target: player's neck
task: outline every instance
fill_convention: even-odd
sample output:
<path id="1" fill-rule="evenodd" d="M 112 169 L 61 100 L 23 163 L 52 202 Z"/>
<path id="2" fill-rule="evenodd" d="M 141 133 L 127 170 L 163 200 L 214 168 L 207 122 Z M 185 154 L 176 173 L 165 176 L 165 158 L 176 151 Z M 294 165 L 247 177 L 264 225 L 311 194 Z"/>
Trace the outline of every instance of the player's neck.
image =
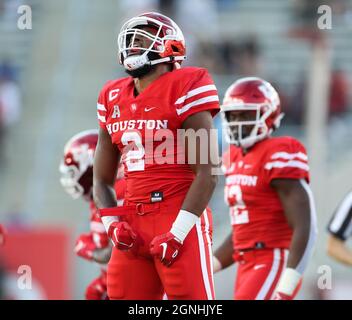
<path id="1" fill-rule="evenodd" d="M 140 78 L 134 78 L 135 91 L 138 94 L 142 93 L 150 84 L 162 75 L 170 71 L 170 69 L 168 65 L 164 64 L 158 64 L 155 69 L 146 75 Z"/>

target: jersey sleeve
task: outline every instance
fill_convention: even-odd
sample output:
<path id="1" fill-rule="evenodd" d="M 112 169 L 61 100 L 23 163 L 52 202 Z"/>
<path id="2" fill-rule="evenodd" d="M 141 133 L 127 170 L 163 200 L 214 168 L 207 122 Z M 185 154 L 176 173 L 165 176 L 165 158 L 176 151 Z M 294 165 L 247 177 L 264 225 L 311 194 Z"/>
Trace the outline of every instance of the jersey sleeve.
<path id="1" fill-rule="evenodd" d="M 220 110 L 218 92 L 217 94 L 217 89 L 212 79 L 207 70 L 203 69 L 198 69 L 192 76 L 192 78 L 181 92 L 177 98 L 175 104 L 177 116 L 181 119 L 181 123 L 187 118 L 191 115 L 199 112 L 209 110 L 214 117 Z"/>
<path id="2" fill-rule="evenodd" d="M 105 86 L 104 86 L 99 95 L 97 103 L 97 116 L 99 125 L 102 129 L 107 130 L 106 126 L 107 108 L 106 97 L 106 93 Z"/>
<path id="3" fill-rule="evenodd" d="M 343 241 L 352 236 L 352 191 L 347 194 L 335 211 L 327 227 L 328 232 Z"/>
<path id="4" fill-rule="evenodd" d="M 304 179 L 309 183 L 309 172 L 308 157 L 304 146 L 300 142 L 295 139 L 287 138 L 274 145 L 271 150 L 268 151 L 266 157 L 264 157 L 264 173 L 269 183 L 274 179 Z"/>

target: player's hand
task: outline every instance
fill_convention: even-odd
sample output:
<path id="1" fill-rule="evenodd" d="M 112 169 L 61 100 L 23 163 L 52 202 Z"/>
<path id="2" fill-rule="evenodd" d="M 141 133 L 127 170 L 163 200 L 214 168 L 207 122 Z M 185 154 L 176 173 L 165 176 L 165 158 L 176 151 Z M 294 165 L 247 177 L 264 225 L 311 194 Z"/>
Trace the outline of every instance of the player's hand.
<path id="1" fill-rule="evenodd" d="M 114 246 L 120 250 L 128 250 L 132 248 L 135 243 L 137 236 L 127 222 L 112 222 L 109 227 L 108 234 L 109 238 L 113 241 Z"/>
<path id="2" fill-rule="evenodd" d="M 6 230 L 3 225 L 0 224 L 0 246 L 1 246 L 5 244 L 6 236 Z"/>
<path id="3" fill-rule="evenodd" d="M 107 300 L 107 291 L 106 278 L 106 274 L 102 274 L 99 278 L 95 279 L 92 283 L 90 283 L 86 290 L 85 295 L 86 300 Z"/>
<path id="4" fill-rule="evenodd" d="M 170 232 L 156 237 L 152 241 L 150 245 L 150 253 L 154 256 L 158 257 L 163 264 L 169 267 L 174 261 L 178 255 L 180 247 L 182 246 L 182 242 L 178 239 Z"/>
<path id="5" fill-rule="evenodd" d="M 222 265 L 219 259 L 218 259 L 214 254 L 212 258 L 213 260 L 213 273 L 216 273 L 220 271 L 221 269 L 222 271 Z"/>
<path id="6" fill-rule="evenodd" d="M 91 234 L 83 234 L 77 239 L 74 251 L 78 256 L 88 260 L 92 260 L 93 258 L 93 253 L 96 248 L 96 247 Z"/>

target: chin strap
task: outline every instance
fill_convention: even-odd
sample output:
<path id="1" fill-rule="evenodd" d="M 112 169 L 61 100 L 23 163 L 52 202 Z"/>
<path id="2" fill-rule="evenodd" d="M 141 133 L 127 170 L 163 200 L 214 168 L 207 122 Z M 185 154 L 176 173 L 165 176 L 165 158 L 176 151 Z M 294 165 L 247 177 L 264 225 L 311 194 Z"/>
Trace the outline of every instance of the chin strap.
<path id="1" fill-rule="evenodd" d="M 148 55 L 144 54 L 139 56 L 134 56 L 128 57 L 124 60 L 123 64 L 125 68 L 131 71 L 134 70 L 138 69 L 148 64 L 151 65 L 168 62 L 181 61 L 186 59 L 186 56 L 167 57 L 154 60 L 150 61 L 147 56 Z"/>
<path id="2" fill-rule="evenodd" d="M 280 113 L 276 120 L 274 122 L 275 129 L 278 129 L 280 126 L 281 122 L 285 115 L 285 113 Z"/>
<path id="3" fill-rule="evenodd" d="M 161 63 L 166 62 L 181 61 L 186 59 L 186 56 L 178 56 L 176 57 L 168 57 L 154 60 L 150 61 L 150 65 L 153 65 Z"/>

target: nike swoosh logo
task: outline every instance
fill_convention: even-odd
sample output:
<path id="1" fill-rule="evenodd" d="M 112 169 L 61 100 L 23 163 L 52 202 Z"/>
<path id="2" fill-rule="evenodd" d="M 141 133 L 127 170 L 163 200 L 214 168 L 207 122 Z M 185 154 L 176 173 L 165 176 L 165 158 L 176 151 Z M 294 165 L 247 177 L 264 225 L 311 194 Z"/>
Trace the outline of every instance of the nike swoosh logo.
<path id="1" fill-rule="evenodd" d="M 167 246 L 167 244 L 165 243 L 161 243 L 160 246 L 162 246 L 163 250 L 162 256 L 161 260 L 163 260 L 165 257 Z"/>
<path id="2" fill-rule="evenodd" d="M 155 109 L 155 107 L 150 107 L 152 108 L 147 108 L 143 109 L 146 111 L 144 112 L 148 112 L 152 110 L 153 109 Z"/>
<path id="3" fill-rule="evenodd" d="M 130 244 L 129 244 L 119 241 L 117 233 L 118 232 L 118 228 L 117 230 L 115 227 L 114 232 L 115 239 L 118 244 L 126 246 L 127 248 L 131 248 L 133 246 L 133 242 Z M 115 246 L 114 242 L 113 243 Z"/>
<path id="4" fill-rule="evenodd" d="M 118 229 L 116 227 L 113 232 L 116 240 L 118 239 L 118 234 L 117 233 Z"/>
<path id="5" fill-rule="evenodd" d="M 259 264 L 261 265 L 256 265 L 254 266 L 254 270 L 257 270 L 262 268 L 266 266 L 265 264 Z"/>

